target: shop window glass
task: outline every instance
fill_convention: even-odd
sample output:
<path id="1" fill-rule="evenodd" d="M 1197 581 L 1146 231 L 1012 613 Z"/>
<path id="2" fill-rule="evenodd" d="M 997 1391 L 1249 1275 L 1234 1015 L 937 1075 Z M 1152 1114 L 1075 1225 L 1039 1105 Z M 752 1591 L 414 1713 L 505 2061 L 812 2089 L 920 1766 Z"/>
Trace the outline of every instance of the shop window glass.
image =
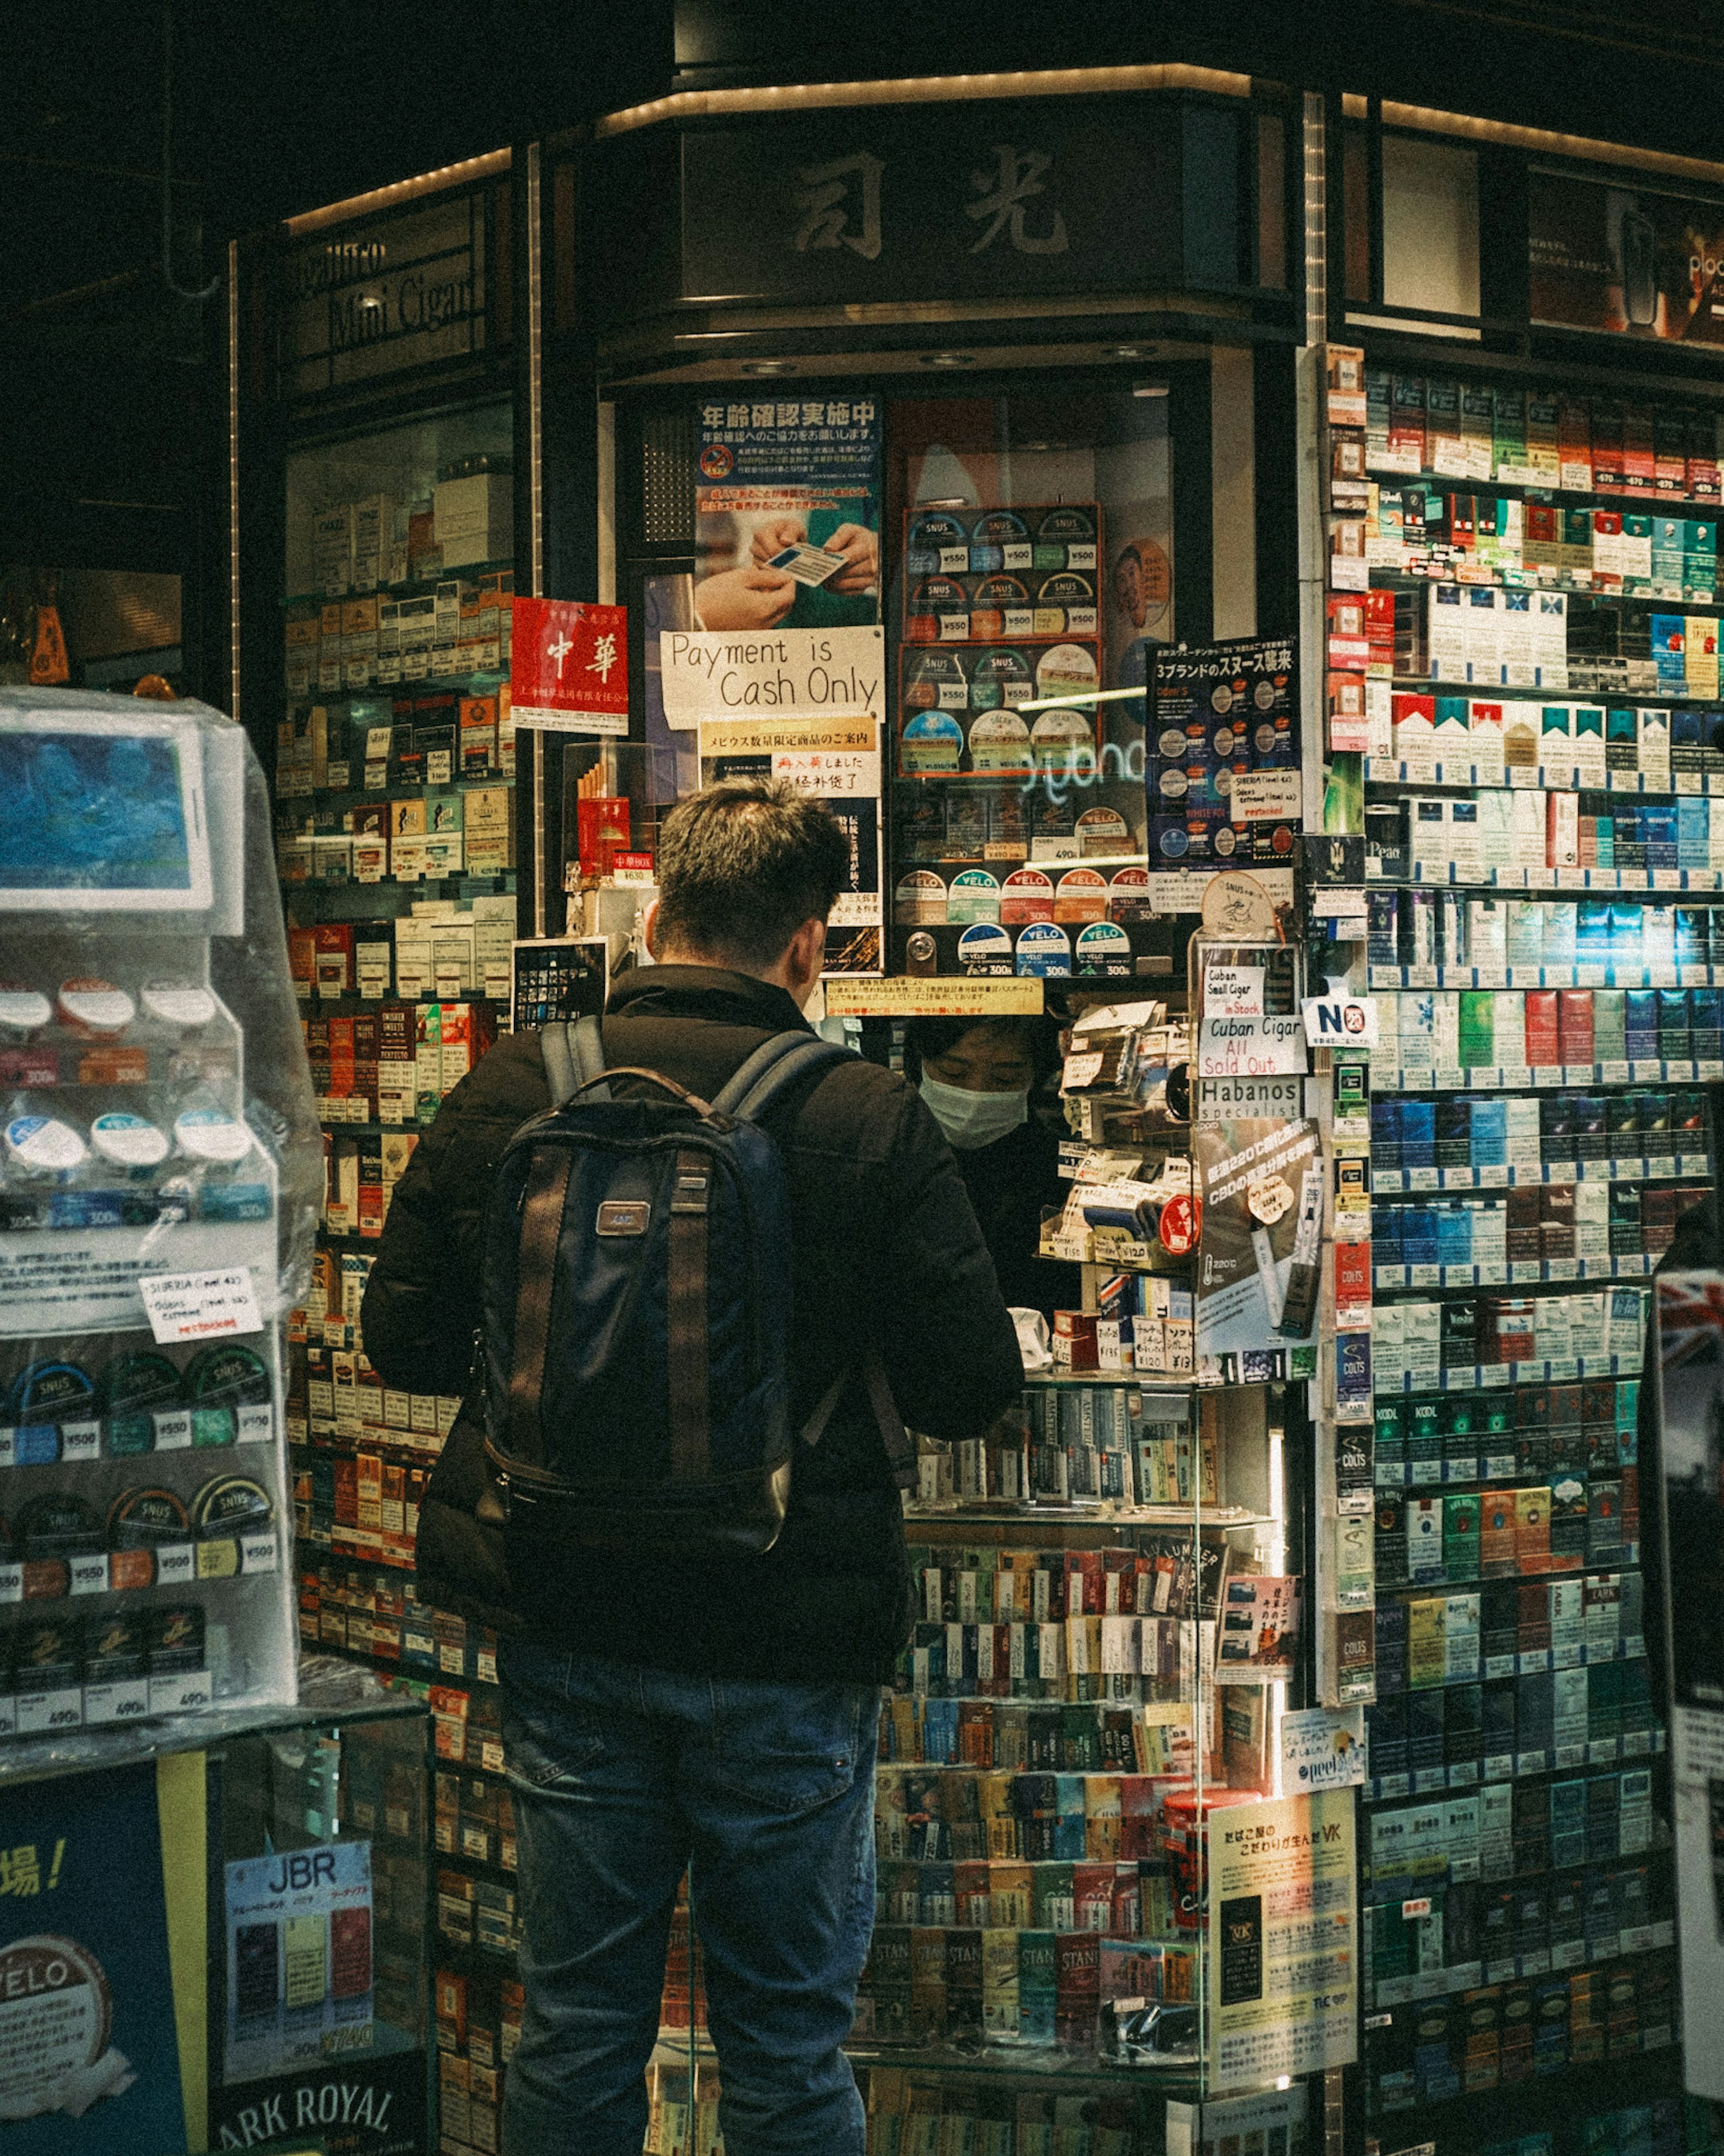
<path id="1" fill-rule="evenodd" d="M 1370 195 L 1368 140 L 1363 127 L 1348 126 L 1344 134 L 1342 156 L 1342 177 L 1346 299 L 1349 305 L 1367 304 L 1372 300 L 1371 278 L 1372 210 Z"/>
<path id="2" fill-rule="evenodd" d="M 1478 170 L 1476 152 L 1470 148 L 1419 138 L 1385 135 L 1383 141 L 1383 302 L 1391 306 L 1443 315 L 1475 316 L 1480 311 Z"/>
<path id="3" fill-rule="evenodd" d="M 1287 285 L 1285 170 L 1285 129 L 1280 116 L 1263 115 L 1258 119 L 1258 228 L 1256 283 L 1264 289 L 1285 290 Z"/>
<path id="4" fill-rule="evenodd" d="M 1003 958 L 1026 906 L 1052 912 L 1060 926 L 1106 917 L 1111 880 L 1136 870 L 1145 848 L 1143 704 L 1136 700 L 1024 711 L 1022 706 L 1144 681 L 1147 641 L 1174 635 L 1167 397 L 1123 391 L 905 400 L 887 406 L 885 528 L 889 547 L 886 615 L 890 678 L 896 693 L 889 762 L 894 865 L 893 971 L 919 953 L 926 970 L 954 971 L 980 957 L 992 932 Z M 1053 863 L 1096 862 L 1080 892 Z M 915 931 L 936 932 L 937 962 Z"/>

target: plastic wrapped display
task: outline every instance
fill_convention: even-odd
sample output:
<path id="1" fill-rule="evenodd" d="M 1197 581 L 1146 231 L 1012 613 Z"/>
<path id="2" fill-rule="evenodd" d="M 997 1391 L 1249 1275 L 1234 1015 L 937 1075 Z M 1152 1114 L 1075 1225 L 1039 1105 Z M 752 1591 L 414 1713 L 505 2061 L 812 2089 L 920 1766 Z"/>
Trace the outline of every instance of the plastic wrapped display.
<path id="1" fill-rule="evenodd" d="M 37 1738 L 215 1707 L 233 1708 L 293 1697 L 293 1628 L 282 1417 L 280 1320 L 308 1281 L 321 1154 L 275 880 L 265 783 L 241 730 L 210 708 L 72 691 L 0 690 L 0 1734 Z"/>

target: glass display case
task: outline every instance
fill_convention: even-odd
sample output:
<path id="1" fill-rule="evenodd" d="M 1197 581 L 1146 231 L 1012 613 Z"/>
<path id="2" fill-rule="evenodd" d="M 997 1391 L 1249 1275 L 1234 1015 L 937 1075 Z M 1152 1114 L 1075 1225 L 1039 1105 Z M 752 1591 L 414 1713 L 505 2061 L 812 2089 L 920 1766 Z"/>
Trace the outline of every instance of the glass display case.
<path id="1" fill-rule="evenodd" d="M 1144 689 L 1155 645 L 1173 637 L 1172 507 L 1167 388 L 1147 383 L 1137 388 L 893 400 L 887 408 L 885 516 L 889 566 L 885 611 L 893 696 L 889 795 L 894 877 L 890 972 L 1101 972 L 1103 955 L 1128 950 L 1121 924 L 1144 910 L 1147 875 Z"/>
<path id="2" fill-rule="evenodd" d="M 239 729 L 211 711 L 77 690 L 0 691 L 0 763 L 13 819 L 0 854 L 0 894 L 11 976 L 0 998 L 7 1101 L 0 1189 L 0 1470 L 6 1486 L 0 1577 L 0 1733 L 21 1742 L 220 1707 L 291 1700 L 294 1685 L 280 1325 L 307 1270 L 316 1146 L 302 1067 L 290 1055 L 294 1013 L 272 877 L 263 782 Z"/>
<path id="3" fill-rule="evenodd" d="M 212 1758 L 219 1794 L 220 1846 L 212 1851 L 212 1987 L 210 2145 L 245 2145 L 246 2121 L 369 2128 L 366 2148 L 415 2150 L 428 2144 L 432 1995 L 425 1704 L 406 1692 L 386 1691 L 363 1672 L 326 1659 L 305 1666 L 298 1718 L 228 1740 Z"/>

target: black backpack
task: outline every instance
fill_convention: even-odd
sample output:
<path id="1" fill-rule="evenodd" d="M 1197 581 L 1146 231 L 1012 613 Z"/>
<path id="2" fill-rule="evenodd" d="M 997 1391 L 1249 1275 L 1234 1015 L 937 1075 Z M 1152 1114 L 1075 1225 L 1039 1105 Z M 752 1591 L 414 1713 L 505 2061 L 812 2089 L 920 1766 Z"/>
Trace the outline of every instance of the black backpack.
<path id="1" fill-rule="evenodd" d="M 759 1119 L 793 1088 L 849 1055 L 845 1049 L 796 1031 L 764 1041 L 709 1104 L 657 1073 L 634 1067 L 606 1073 L 598 1019 L 544 1028 L 541 1040 L 554 1106 L 518 1131 L 503 1153 L 485 1216 L 481 1301 L 487 1454 L 511 1512 L 522 1502 L 543 1510 L 557 1541 L 615 1550 L 769 1549 L 780 1533 L 788 1498 L 793 1444 L 788 1363 L 792 1286 L 787 1182 L 781 1153 Z M 896 1466 L 910 1450 L 876 1352 L 862 1365 L 882 1435 Z M 800 1435 L 817 1443 L 852 1373 L 835 1378 Z M 627 1100 L 613 1097 L 610 1077 L 645 1081 Z"/>

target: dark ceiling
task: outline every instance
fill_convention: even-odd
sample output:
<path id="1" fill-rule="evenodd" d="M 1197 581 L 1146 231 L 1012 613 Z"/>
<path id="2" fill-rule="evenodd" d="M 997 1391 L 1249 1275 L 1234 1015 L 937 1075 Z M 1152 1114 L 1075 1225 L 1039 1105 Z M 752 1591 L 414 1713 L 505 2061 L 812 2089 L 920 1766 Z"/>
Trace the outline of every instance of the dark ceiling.
<path id="1" fill-rule="evenodd" d="M 1179 59 L 1724 159 L 1724 54 L 1715 0 L 1279 0 L 1276 6 L 1209 0 L 867 0 L 844 9 L 790 0 L 173 0 L 175 273 L 182 285 L 198 285 L 220 266 L 228 239 L 306 209 L 682 87 Z M 0 244 L 9 272 L 0 300 L 0 479 L 18 521 L 66 552 L 118 551 L 138 566 L 145 511 L 111 505 L 186 503 L 215 435 L 199 412 L 207 358 L 221 350 L 220 305 L 176 296 L 162 277 L 164 0 L 36 0 L 5 15 L 5 131 L 0 141 Z"/>

